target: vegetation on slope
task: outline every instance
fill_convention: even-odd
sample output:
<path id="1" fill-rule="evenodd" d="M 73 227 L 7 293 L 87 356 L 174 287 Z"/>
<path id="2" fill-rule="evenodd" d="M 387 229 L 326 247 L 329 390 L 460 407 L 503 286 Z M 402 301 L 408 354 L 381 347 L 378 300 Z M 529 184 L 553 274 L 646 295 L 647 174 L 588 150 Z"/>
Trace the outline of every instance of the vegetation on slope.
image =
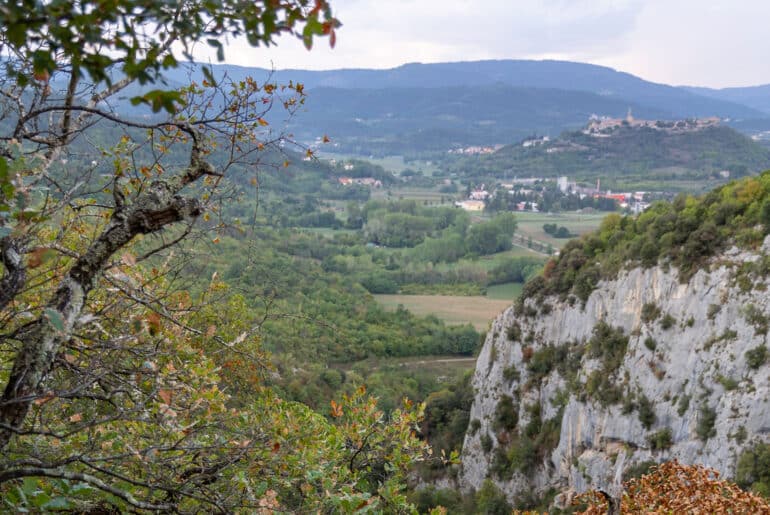
<path id="1" fill-rule="evenodd" d="M 637 176 L 646 180 L 667 180 L 685 177 L 702 180 L 722 170 L 730 170 L 734 177 L 770 167 L 770 150 L 728 127 L 712 127 L 697 131 L 670 133 L 650 128 L 618 127 L 607 137 L 594 137 L 578 131 L 565 133 L 559 138 L 542 145 L 524 147 L 520 144 L 510 145 L 488 156 L 465 158 L 452 167 L 453 171 L 481 176 L 519 176 L 533 174 L 552 177 L 566 175 L 585 178 L 600 177 Z"/>
<path id="2" fill-rule="evenodd" d="M 709 259 L 732 245 L 745 249 L 757 249 L 770 229 L 770 171 L 757 176 L 734 181 L 703 196 L 680 195 L 671 203 L 657 202 L 638 217 L 613 214 L 605 218 L 598 231 L 569 242 L 557 257 L 548 262 L 542 275 L 531 280 L 524 288 L 519 304 L 526 298 L 542 298 L 553 293 L 564 299 L 578 299 L 585 301 L 601 279 L 612 279 L 624 268 L 635 266 L 651 267 L 659 263 L 677 268 L 682 280 L 686 280 L 700 269 L 708 265 Z M 764 262 L 759 262 L 754 267 L 765 267 Z"/>

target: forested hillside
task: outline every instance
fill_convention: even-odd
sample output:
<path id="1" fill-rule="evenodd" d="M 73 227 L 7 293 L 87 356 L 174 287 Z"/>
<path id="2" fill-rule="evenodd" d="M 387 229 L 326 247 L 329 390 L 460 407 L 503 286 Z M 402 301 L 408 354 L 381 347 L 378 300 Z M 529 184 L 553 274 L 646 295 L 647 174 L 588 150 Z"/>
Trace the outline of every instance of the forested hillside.
<path id="1" fill-rule="evenodd" d="M 620 126 L 604 137 L 599 137 L 578 131 L 565 133 L 558 138 L 541 145 L 525 147 L 520 144 L 510 145 L 490 155 L 465 158 L 450 166 L 456 173 L 480 177 L 547 176 L 554 177 L 563 175 L 585 179 L 617 179 L 629 182 L 652 183 L 678 180 L 705 181 L 725 170 L 733 177 L 761 171 L 770 167 L 770 150 L 728 127 L 713 127 L 685 132 L 673 133 L 650 128 Z"/>

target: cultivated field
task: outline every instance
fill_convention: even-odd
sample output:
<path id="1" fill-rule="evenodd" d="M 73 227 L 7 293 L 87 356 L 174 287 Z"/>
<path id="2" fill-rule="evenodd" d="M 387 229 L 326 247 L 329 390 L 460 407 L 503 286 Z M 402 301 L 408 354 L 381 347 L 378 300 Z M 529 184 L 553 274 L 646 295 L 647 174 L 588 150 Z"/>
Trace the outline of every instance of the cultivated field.
<path id="1" fill-rule="evenodd" d="M 459 324 L 472 323 L 477 330 L 484 331 L 488 328 L 490 323 L 498 314 L 511 305 L 512 300 L 503 300 L 477 296 L 445 296 L 423 295 L 374 295 L 377 301 L 387 309 L 394 310 L 400 305 L 417 315 L 427 315 L 432 314 L 449 324 Z"/>
<path id="2" fill-rule="evenodd" d="M 579 235 L 595 230 L 609 213 L 592 213 L 588 214 L 572 213 L 560 213 L 556 214 L 540 213 L 524 213 L 519 212 L 515 213 L 517 223 L 517 233 L 526 236 L 530 236 L 535 240 L 552 245 L 555 249 L 562 248 L 570 239 L 554 238 L 543 231 L 543 224 L 555 224 L 566 227 L 572 234 Z"/>
<path id="3" fill-rule="evenodd" d="M 487 287 L 486 299 L 503 300 L 511 302 L 518 297 L 523 288 L 523 283 L 507 283 Z"/>

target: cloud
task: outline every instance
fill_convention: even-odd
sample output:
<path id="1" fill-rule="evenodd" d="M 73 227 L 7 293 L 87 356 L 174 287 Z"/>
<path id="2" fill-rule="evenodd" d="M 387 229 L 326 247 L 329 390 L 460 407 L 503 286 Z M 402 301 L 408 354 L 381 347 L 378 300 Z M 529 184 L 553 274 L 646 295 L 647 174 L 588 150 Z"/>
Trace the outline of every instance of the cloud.
<path id="1" fill-rule="evenodd" d="M 283 36 L 276 47 L 253 49 L 241 41 L 228 45 L 227 60 L 234 64 L 283 68 L 329 69 L 334 68 L 390 68 L 409 62 L 436 62 L 485 59 L 505 59 L 554 58 L 603 64 L 659 82 L 718 86 L 770 82 L 770 69 L 765 65 L 770 59 L 770 46 L 765 43 L 766 20 L 770 19 L 770 4 L 759 0 L 727 3 L 704 0 L 553 0 L 528 1 L 510 0 L 333 0 L 334 10 L 343 23 L 334 51 L 329 49 L 326 41 L 320 38 L 311 52 L 306 51 L 299 40 Z M 213 53 L 202 51 L 198 55 L 213 58 Z"/>

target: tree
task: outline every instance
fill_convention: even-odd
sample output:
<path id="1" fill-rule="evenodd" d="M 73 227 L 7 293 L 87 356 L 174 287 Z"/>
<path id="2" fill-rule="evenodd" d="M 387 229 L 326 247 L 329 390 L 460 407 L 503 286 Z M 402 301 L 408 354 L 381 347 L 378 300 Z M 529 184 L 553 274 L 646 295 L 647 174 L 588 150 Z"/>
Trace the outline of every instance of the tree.
<path id="1" fill-rule="evenodd" d="M 399 479 L 405 457 L 419 447 L 410 435 L 415 409 L 386 423 L 370 403 L 353 397 L 338 407 L 339 413 L 351 413 L 356 423 L 335 425 L 254 385 L 264 361 L 258 349 L 258 321 L 244 315 L 243 325 L 214 323 L 195 308 L 200 302 L 223 312 L 225 293 L 215 276 L 203 294 L 194 296 L 174 283 L 198 244 L 218 242 L 205 231 L 230 229 L 217 210 L 233 174 L 255 173 L 266 151 L 284 139 L 263 118 L 273 104 L 293 112 L 304 100 L 302 84 L 228 80 L 203 67 L 205 80 L 176 91 L 162 88 L 163 77 L 200 43 L 216 47 L 221 61 L 226 38 L 244 36 L 253 45 L 269 45 L 282 33 L 299 36 L 309 48 L 315 36 L 328 36 L 333 45 L 338 24 L 325 0 L 140 2 L 125 0 L 110 3 L 21 1 L 0 5 L 2 69 L 0 73 L 0 396 L 0 495 L 9 510 L 26 509 L 215 511 L 288 509 L 298 511 L 341 510 L 341 503 L 399 503 Z M 237 384 L 254 395 L 236 402 L 221 386 L 220 365 L 236 356 L 246 364 Z M 371 480 L 371 462 L 356 462 L 349 454 L 376 455 L 395 438 L 407 444 L 403 453 L 390 452 L 376 463 L 389 473 Z M 155 113 L 141 120 L 123 117 L 112 106 L 129 90 L 134 105 L 145 104 Z M 357 442 L 353 428 L 367 427 L 370 434 L 362 446 L 349 448 L 348 442 Z"/>

